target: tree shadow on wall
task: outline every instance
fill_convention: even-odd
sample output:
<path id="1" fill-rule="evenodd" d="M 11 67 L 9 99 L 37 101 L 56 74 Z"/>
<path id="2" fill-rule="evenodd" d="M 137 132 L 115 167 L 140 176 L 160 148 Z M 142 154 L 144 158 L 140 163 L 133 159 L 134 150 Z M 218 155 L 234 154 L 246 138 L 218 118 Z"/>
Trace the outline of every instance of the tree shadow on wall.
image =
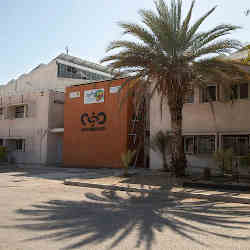
<path id="1" fill-rule="evenodd" d="M 167 239 L 168 235 L 164 230 L 168 229 L 177 234 L 192 241 L 192 244 L 196 243 L 205 247 L 209 246 L 200 240 L 200 235 L 214 235 L 220 238 L 225 238 L 241 240 L 250 240 L 249 223 L 240 221 L 235 216 L 243 217 L 248 221 L 247 217 L 250 217 L 249 207 L 239 206 L 233 206 L 220 204 L 206 201 L 187 201 L 167 196 L 152 194 L 128 194 L 128 198 L 124 198 L 113 191 L 103 191 L 100 196 L 90 192 L 85 195 L 86 200 L 80 201 L 75 201 L 53 200 L 40 205 L 33 205 L 32 209 L 18 209 L 17 213 L 28 217 L 19 220 L 23 223 L 27 220 L 29 223 L 15 226 L 15 228 L 33 231 L 43 232 L 43 235 L 26 240 L 38 240 L 49 239 L 58 241 L 67 239 L 78 238 L 75 243 L 67 246 L 63 249 L 74 249 L 81 248 L 90 244 L 100 244 L 107 240 L 112 240 L 111 244 L 107 249 L 113 248 L 119 245 L 135 228 L 138 232 L 138 236 L 134 247 L 139 247 L 143 244 L 147 250 L 150 250 L 156 238 L 155 231 L 164 232 Z M 214 227 L 230 229 L 231 234 L 215 233 Z M 237 234 L 238 229 L 248 231 L 249 236 L 242 237 Z M 80 241 L 78 237 L 82 237 Z"/>

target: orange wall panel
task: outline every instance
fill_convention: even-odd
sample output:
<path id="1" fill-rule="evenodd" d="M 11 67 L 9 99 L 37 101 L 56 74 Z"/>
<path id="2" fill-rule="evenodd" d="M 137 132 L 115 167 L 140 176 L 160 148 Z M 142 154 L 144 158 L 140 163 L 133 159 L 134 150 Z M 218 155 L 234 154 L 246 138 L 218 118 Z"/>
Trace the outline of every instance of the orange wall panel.
<path id="1" fill-rule="evenodd" d="M 129 116 L 128 112 L 129 108 L 132 104 L 128 101 L 125 102 L 120 109 L 120 101 L 126 90 L 124 89 L 119 93 L 110 93 L 110 87 L 115 86 L 119 86 L 127 79 L 117 79 L 119 80 L 105 81 L 84 85 L 67 87 L 66 92 L 64 114 L 64 147 L 63 157 L 65 166 L 90 167 L 112 167 L 114 168 L 121 167 L 121 154 L 127 151 L 128 137 L 128 122 Z M 90 90 L 93 89 L 104 89 L 104 102 L 100 103 L 84 104 L 84 91 Z M 96 119 L 100 118 L 99 122 L 103 120 L 103 115 L 99 112 L 104 112 L 106 116 L 106 122 L 103 124 L 99 124 Z M 80 92 L 80 97 L 74 98 L 70 98 L 69 95 L 73 92 Z M 85 125 L 81 122 L 81 116 L 84 114 L 89 114 L 83 117 Z M 90 121 L 96 120 L 95 122 L 91 123 L 88 120 L 90 117 Z M 94 118 L 96 115 L 98 118 Z"/>

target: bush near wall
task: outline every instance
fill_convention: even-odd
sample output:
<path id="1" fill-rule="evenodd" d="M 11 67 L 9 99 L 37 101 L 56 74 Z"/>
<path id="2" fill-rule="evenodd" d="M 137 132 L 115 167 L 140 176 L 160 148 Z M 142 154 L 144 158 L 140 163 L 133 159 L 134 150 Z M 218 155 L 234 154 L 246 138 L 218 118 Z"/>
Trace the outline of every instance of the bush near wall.
<path id="1" fill-rule="evenodd" d="M 6 160 L 7 152 L 6 147 L 0 146 L 0 162 L 4 162 L 2 161 Z"/>
<path id="2" fill-rule="evenodd" d="M 249 154 L 245 156 L 239 157 L 239 166 L 243 168 L 249 168 L 250 170 L 250 154 Z"/>

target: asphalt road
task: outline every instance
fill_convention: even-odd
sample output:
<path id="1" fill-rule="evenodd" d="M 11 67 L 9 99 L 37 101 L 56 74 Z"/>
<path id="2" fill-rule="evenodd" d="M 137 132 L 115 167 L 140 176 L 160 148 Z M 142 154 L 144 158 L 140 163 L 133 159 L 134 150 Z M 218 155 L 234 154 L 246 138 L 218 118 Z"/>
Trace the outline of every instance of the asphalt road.
<path id="1" fill-rule="evenodd" d="M 25 172 L 0 171 L 0 250 L 6 250 L 73 249 L 148 249 L 160 250 L 165 249 L 250 249 L 250 206 L 237 204 L 223 203 L 215 203 L 202 200 L 179 199 L 165 195 L 143 195 L 136 193 L 114 192 L 93 189 L 65 186 L 59 178 L 48 178 L 48 173 L 38 176 Z"/>

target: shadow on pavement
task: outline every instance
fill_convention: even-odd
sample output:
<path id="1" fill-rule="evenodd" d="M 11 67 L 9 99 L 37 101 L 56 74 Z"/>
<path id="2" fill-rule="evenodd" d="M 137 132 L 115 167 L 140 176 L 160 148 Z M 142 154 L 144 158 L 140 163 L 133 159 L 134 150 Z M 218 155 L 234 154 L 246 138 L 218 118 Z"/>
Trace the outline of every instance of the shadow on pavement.
<path id="1" fill-rule="evenodd" d="M 65 249 L 75 249 L 84 247 L 91 244 L 100 244 L 108 240 L 112 241 L 108 249 L 116 247 L 135 230 L 138 232 L 134 247 L 139 247 L 145 244 L 145 249 L 150 250 L 156 238 L 156 231 L 163 233 L 168 237 L 168 231 L 170 231 L 192 241 L 192 244 L 196 243 L 201 245 L 205 248 L 209 246 L 206 243 L 201 241 L 201 235 L 214 235 L 220 238 L 224 238 L 240 240 L 250 240 L 249 222 L 242 222 L 241 217 L 247 218 L 244 221 L 249 221 L 250 213 L 249 206 L 230 206 L 230 204 L 217 203 L 199 200 L 185 200 L 166 195 L 148 194 L 128 193 L 128 197 L 124 198 L 113 191 L 103 191 L 100 196 L 93 193 L 86 193 L 83 201 L 52 200 L 42 204 L 33 205 L 32 209 L 20 209 L 15 212 L 27 217 L 19 220 L 19 223 L 25 223 L 14 227 L 22 230 L 38 231 L 44 233 L 39 237 L 28 239 L 27 241 L 48 239 L 55 240 L 62 240 L 76 238 L 74 243 L 65 247 Z M 224 234 L 220 228 L 227 228 L 231 235 Z M 242 237 L 238 232 L 238 230 L 246 230 Z"/>
<path id="2" fill-rule="evenodd" d="M 0 165 L 0 174 L 3 173 L 8 173 L 14 177 L 31 177 L 44 179 L 51 180 L 63 180 L 67 178 L 71 178 L 92 179 L 96 179 L 100 178 L 113 176 L 117 174 L 117 170 L 107 169 L 100 169 L 72 168 L 65 168 L 61 166 L 51 167 L 50 166 L 36 165 L 28 166 L 30 165 Z"/>

